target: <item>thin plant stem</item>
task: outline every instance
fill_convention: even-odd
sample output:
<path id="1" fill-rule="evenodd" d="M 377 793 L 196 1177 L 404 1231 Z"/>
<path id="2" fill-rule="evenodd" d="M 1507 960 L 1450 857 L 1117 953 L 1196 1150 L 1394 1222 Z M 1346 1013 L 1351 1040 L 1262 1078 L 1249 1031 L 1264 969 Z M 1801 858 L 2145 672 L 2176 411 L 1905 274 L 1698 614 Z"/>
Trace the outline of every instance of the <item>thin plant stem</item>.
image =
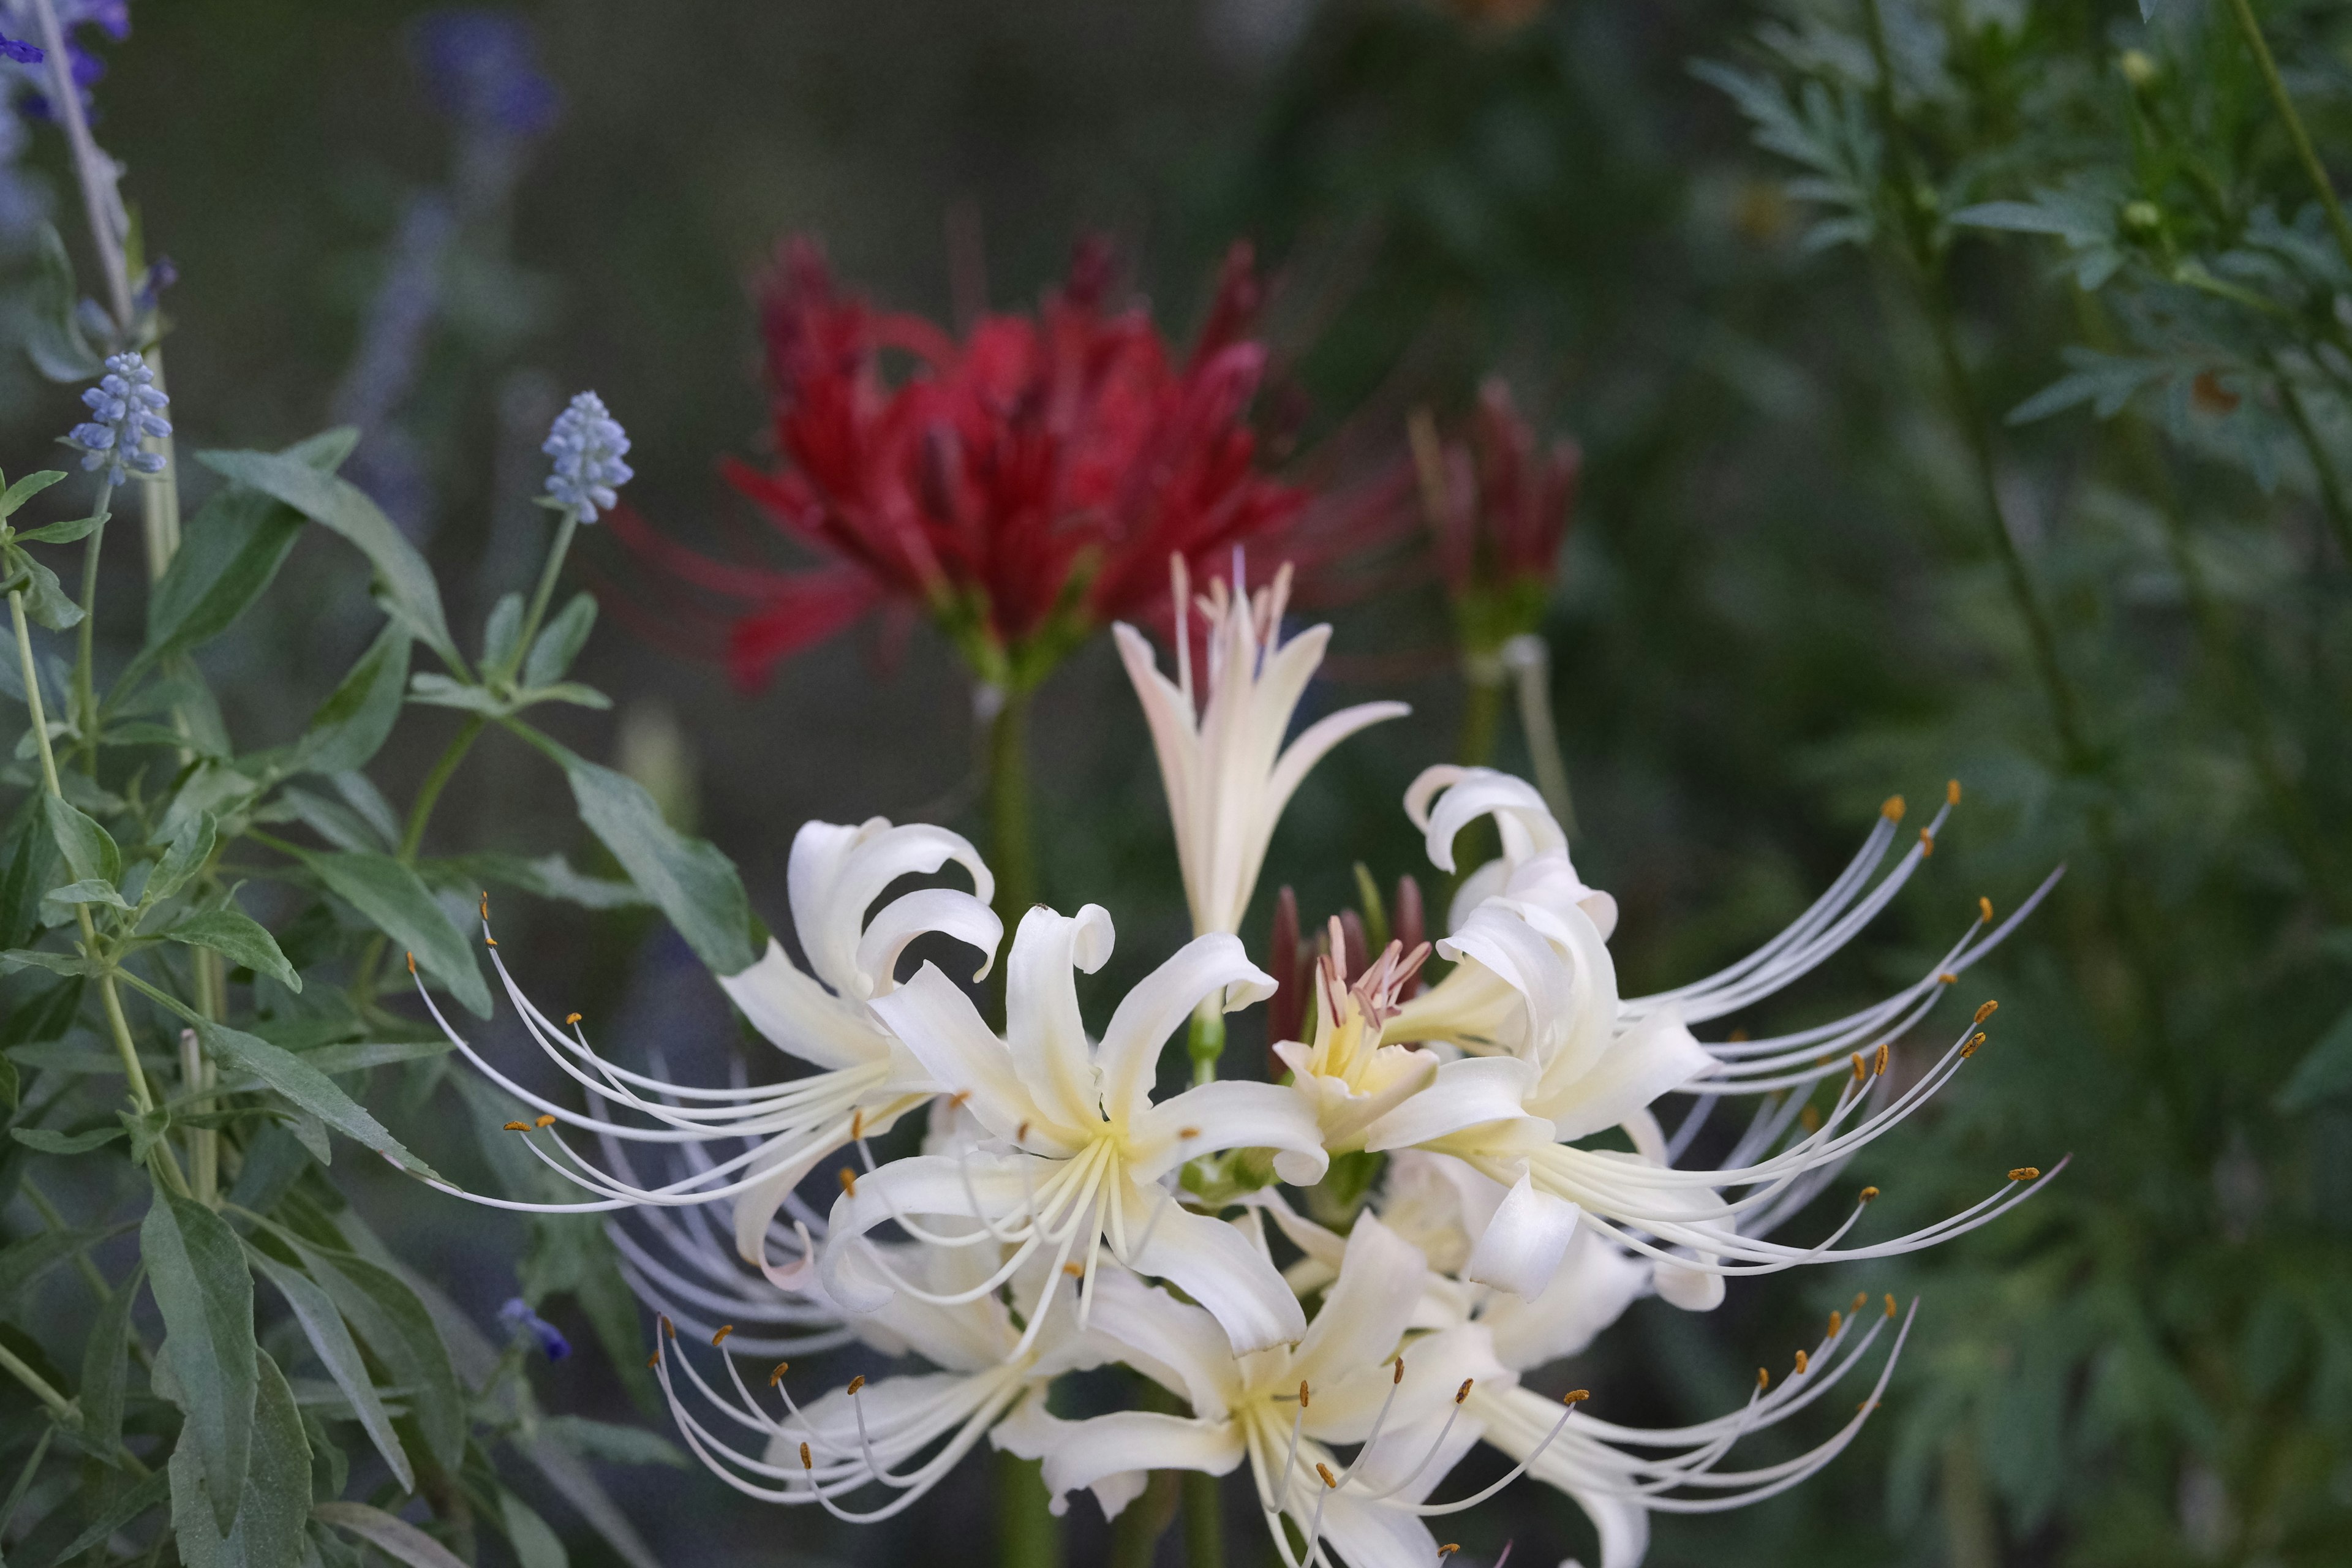
<path id="1" fill-rule="evenodd" d="M 1180 1474 L 1179 1484 L 1186 1568 L 1224 1568 L 1226 1559 L 1221 1489 L 1218 1477 L 1188 1469 Z"/>
<path id="2" fill-rule="evenodd" d="M 1063 1521 L 1050 1511 L 1051 1498 L 1042 1479 L 1042 1461 L 1024 1459 L 1005 1449 L 995 1454 L 997 1568 L 1056 1568 L 1064 1561 Z"/>
<path id="3" fill-rule="evenodd" d="M 1502 649 L 1502 662 L 1513 678 L 1520 721 L 1538 789 L 1562 831 L 1573 837 L 1577 831 L 1568 773 L 1552 714 L 1549 647 L 1540 636 L 1532 633 L 1515 637 Z"/>
<path id="4" fill-rule="evenodd" d="M 49 69 L 51 100 L 68 138 L 93 241 L 99 253 L 117 324 L 127 332 L 133 312 L 124 248 L 126 222 L 113 176 L 90 133 L 78 84 L 72 80 L 67 41 L 52 0 L 32 0 Z"/>
<path id="5" fill-rule="evenodd" d="M 80 1413 L 76 1405 L 7 1347 L 5 1342 L 0 1342 L 0 1370 L 5 1370 L 47 1407 L 57 1421 L 69 1430 L 78 1430 L 80 1425 Z"/>
<path id="6" fill-rule="evenodd" d="M 499 676 L 509 679 L 520 667 L 540 627 L 580 522 L 576 510 L 566 508 L 520 631 L 511 654 Z"/>
<path id="7" fill-rule="evenodd" d="M 995 907 L 1008 937 L 1037 896 L 1026 740 L 1030 697 L 1026 691 L 1008 690 L 990 720 L 986 795 L 990 841 L 989 863 L 995 879 Z M 1000 983 L 1004 966 L 997 966 Z"/>
<path id="8" fill-rule="evenodd" d="M 95 778 L 98 766 L 99 710 L 94 692 L 94 634 L 96 598 L 102 542 L 113 486 L 110 481 L 102 481 L 92 513 L 100 520 L 86 539 L 80 608 L 83 616 L 77 628 L 77 658 L 74 673 L 75 720 L 86 775 Z"/>
<path id="9" fill-rule="evenodd" d="M 20 590 L 10 590 L 9 605 L 27 705 L 47 793 L 63 801 L 60 781 L 47 727 L 46 713 Z M 154 1106 L 111 973 L 99 974 L 101 998 L 114 1044 L 125 1069 L 128 1091 L 135 1109 L 143 1115 Z M 84 952 L 93 957 L 98 956 L 98 936 L 86 905 L 74 906 Z M 175 1160 L 159 1144 L 159 1168 L 169 1172 L 167 1180 L 176 1186 L 183 1184 Z"/>
<path id="10" fill-rule="evenodd" d="M 1499 735 L 1507 674 L 1498 658 L 1492 654 L 1464 654 L 1465 694 L 1454 760 L 1463 767 L 1485 767 L 1492 764 Z M 1445 909 L 1467 875 L 1499 852 L 1499 839 L 1488 818 L 1482 817 L 1465 826 L 1454 843 L 1455 868 L 1436 907 Z"/>
<path id="11" fill-rule="evenodd" d="M 2300 391 L 2273 357 L 2268 363 L 2290 423 L 2313 466 L 2321 508 L 2347 564 L 2352 566 L 2352 501 L 2347 501 L 2343 480 L 2316 429 Z"/>
<path id="12" fill-rule="evenodd" d="M 1187 1049 L 1193 1071 L 1192 1082 L 1197 1086 L 1213 1081 L 1226 1043 L 1227 1032 L 1222 992 L 1203 999 L 1190 1019 L 1187 1038 Z"/>
<path id="13" fill-rule="evenodd" d="M 164 458 L 162 470 L 142 479 L 138 486 L 150 582 L 161 580 L 181 543 L 181 517 L 174 437 L 168 435 L 146 439 L 141 443 Z M 155 389 L 168 393 L 161 342 L 148 346 L 143 358 L 153 374 Z"/>
<path id="14" fill-rule="evenodd" d="M 1161 1470 L 1152 1472 L 1142 1495 L 1131 1501 L 1112 1523 L 1111 1540 L 1108 1562 L 1110 1568 L 1153 1568 L 1159 1542 L 1174 1521 L 1180 1494 L 1176 1471 Z"/>
<path id="15" fill-rule="evenodd" d="M 419 855 L 424 837 L 441 795 L 484 730 L 487 720 L 478 714 L 467 717 L 429 772 L 411 806 L 397 855 L 401 864 L 413 866 Z M 370 939 L 357 963 L 351 994 L 364 1006 L 372 994 L 374 979 L 389 941 L 380 932 Z"/>
<path id="16" fill-rule="evenodd" d="M 2241 33 L 2252 54 L 2274 107 L 2326 215 L 2336 244 L 2347 263 L 2352 265 L 2352 220 L 2348 218 L 2284 81 L 2270 47 L 2248 0 L 2231 0 L 2231 9 Z"/>

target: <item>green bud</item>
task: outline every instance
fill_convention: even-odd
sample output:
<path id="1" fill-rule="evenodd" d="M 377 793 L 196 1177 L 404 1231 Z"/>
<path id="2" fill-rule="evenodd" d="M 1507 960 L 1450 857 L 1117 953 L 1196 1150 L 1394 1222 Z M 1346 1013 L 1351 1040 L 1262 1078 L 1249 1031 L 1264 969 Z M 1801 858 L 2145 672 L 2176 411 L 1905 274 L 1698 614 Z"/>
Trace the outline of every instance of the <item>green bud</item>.
<path id="1" fill-rule="evenodd" d="M 2122 220 L 2126 230 L 2136 235 L 2146 236 L 2158 232 L 2162 227 L 2162 212 L 2154 203 L 2142 199 L 2126 203 L 2122 211 Z"/>
<path id="2" fill-rule="evenodd" d="M 2136 89 L 2146 89 L 2154 84 L 2160 73 L 2160 68 L 2152 57 L 2141 50 L 2134 48 L 2124 50 L 2118 58 L 2119 69 L 2129 85 Z"/>

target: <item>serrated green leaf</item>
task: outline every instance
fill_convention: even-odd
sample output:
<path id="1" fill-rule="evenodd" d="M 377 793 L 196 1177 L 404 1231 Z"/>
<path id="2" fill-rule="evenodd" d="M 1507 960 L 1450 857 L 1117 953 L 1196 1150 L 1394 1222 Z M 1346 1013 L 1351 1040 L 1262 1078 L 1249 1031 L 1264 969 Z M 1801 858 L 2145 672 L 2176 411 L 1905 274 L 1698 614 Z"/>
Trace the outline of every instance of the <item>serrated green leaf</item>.
<path id="1" fill-rule="evenodd" d="M 72 1155 L 89 1152 L 125 1135 L 123 1127 L 118 1126 L 89 1129 L 79 1133 L 67 1134 L 47 1128 L 16 1128 L 10 1130 L 10 1136 L 16 1141 L 37 1151 L 55 1155 Z"/>
<path id="2" fill-rule="evenodd" d="M 397 721 L 408 680 L 412 638 L 407 628 L 395 620 L 385 628 L 313 717 L 296 751 L 300 768 L 332 774 L 357 769 L 371 760 L 382 747 Z"/>
<path id="3" fill-rule="evenodd" d="M 408 1568 L 467 1568 L 463 1562 L 430 1536 L 399 1518 L 365 1504 L 340 1501 L 318 1504 L 311 1511 L 315 1519 L 353 1534 Z"/>
<path id="4" fill-rule="evenodd" d="M 283 1568 L 298 1560 L 310 1509 L 310 1451 L 299 1407 L 286 1378 L 265 1352 L 259 1355 L 250 1465 L 235 1510 L 235 1527 L 209 1528 L 221 1513 L 210 1472 L 198 1464 L 184 1462 L 177 1448 L 169 1466 L 174 1540 L 184 1568 Z"/>
<path id="5" fill-rule="evenodd" d="M 348 1323 L 381 1363 L 390 1384 L 404 1389 L 426 1451 L 446 1468 L 456 1468 L 463 1458 L 468 1422 L 463 1389 L 426 1307 L 397 1275 L 352 1254 L 329 1249 L 281 1229 L 278 1233 L 299 1256 L 306 1274 L 327 1291 Z"/>
<path id="6" fill-rule="evenodd" d="M 217 823 L 210 812 L 199 811 L 183 820 L 142 891 L 142 905 L 152 906 L 175 895 L 208 863 L 217 844 Z"/>
<path id="7" fill-rule="evenodd" d="M 749 967 L 758 957 L 751 942 L 749 903 L 734 867 L 715 846 L 673 829 L 645 789 L 622 773 L 585 760 L 535 731 L 520 732 L 563 767 L 583 821 L 713 973 L 729 976 Z"/>
<path id="8" fill-rule="evenodd" d="M 141 1230 L 142 1253 L 166 1329 L 164 1346 L 184 1419 L 181 1440 L 210 1500 L 208 1516 L 224 1536 L 233 1530 L 239 1510 L 252 1452 L 259 1374 L 254 1331 L 252 1283 L 237 1237 L 224 1220 L 203 1205 L 171 1194 L 159 1185 Z"/>
<path id="9" fill-rule="evenodd" d="M 328 853 L 304 852 L 299 858 L 338 896 L 408 952 L 477 1017 L 488 1017 L 491 1009 L 490 996 L 469 944 L 432 897 L 413 870 L 390 856 L 357 852 Z"/>
<path id="10" fill-rule="evenodd" d="M 464 668 L 448 631 L 436 584 L 425 559 L 373 502 L 356 487 L 292 457 L 253 451 L 215 451 L 199 454 L 199 460 L 227 479 L 273 497 L 345 538 L 369 559 L 391 608 L 452 668 Z"/>
<path id="11" fill-rule="evenodd" d="M 487 618 L 483 637 L 481 665 L 486 671 L 503 668 L 515 652 L 515 644 L 520 631 L 524 605 L 522 594 L 510 591 L 500 597 Z"/>
<path id="12" fill-rule="evenodd" d="M 13 516 L 29 499 L 68 477 L 64 470 L 37 470 L 9 483 L 4 492 L 0 490 L 0 520 Z"/>
<path id="13" fill-rule="evenodd" d="M 584 591 L 575 595 L 541 630 L 530 651 L 523 671 L 523 684 L 530 688 L 541 688 L 562 679 L 593 631 L 598 609 L 594 595 Z"/>
<path id="14" fill-rule="evenodd" d="M 271 976 L 292 991 L 301 992 L 302 979 L 285 958 L 270 932 L 232 904 L 186 916 L 160 933 L 168 940 L 220 952 L 240 966 Z"/>
<path id="15" fill-rule="evenodd" d="M 325 1289 L 299 1270 L 248 1245 L 248 1259 L 284 1296 L 311 1347 L 346 1398 L 370 1438 L 405 1492 L 416 1489 L 413 1468 L 372 1380 L 352 1334 Z"/>
<path id="16" fill-rule="evenodd" d="M 100 824 L 57 795 L 45 795 L 42 802 L 53 841 L 77 882 L 119 883 L 123 865 L 117 844 Z"/>

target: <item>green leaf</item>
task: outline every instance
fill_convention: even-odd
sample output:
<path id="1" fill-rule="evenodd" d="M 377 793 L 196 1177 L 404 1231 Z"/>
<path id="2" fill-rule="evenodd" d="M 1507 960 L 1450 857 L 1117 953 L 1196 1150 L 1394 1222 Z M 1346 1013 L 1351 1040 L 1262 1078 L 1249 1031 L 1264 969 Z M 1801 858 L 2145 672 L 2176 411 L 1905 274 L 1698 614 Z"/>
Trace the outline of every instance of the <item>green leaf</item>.
<path id="1" fill-rule="evenodd" d="M 411 681 L 411 700 L 418 704 L 451 708 L 493 715 L 508 711 L 509 703 L 485 688 L 440 674 L 427 672 L 415 675 Z"/>
<path id="2" fill-rule="evenodd" d="M 127 910 L 130 907 L 110 882 L 92 879 L 75 882 L 45 894 L 42 902 L 44 918 L 53 924 L 61 924 L 72 918 L 71 911 L 74 907 L 97 904 Z"/>
<path id="3" fill-rule="evenodd" d="M 20 542 L 32 542 L 64 543 L 80 541 L 97 530 L 109 517 L 105 514 L 94 514 L 88 517 L 60 521 L 32 529 L 16 531 L 16 539 Z"/>
<path id="4" fill-rule="evenodd" d="M 345 538 L 369 558 L 391 608 L 454 668 L 464 668 L 451 638 L 436 582 L 424 558 L 373 501 L 354 486 L 289 456 L 252 451 L 216 451 L 199 454 L 199 460 L 230 479 L 274 497 Z"/>
<path id="5" fill-rule="evenodd" d="M 546 1521 L 510 1491 L 500 1488 L 499 1499 L 504 1530 L 520 1568 L 569 1568 L 569 1557 L 561 1541 Z"/>
<path id="6" fill-rule="evenodd" d="M 17 1142 L 39 1152 L 55 1155 L 73 1155 L 91 1151 L 124 1135 L 124 1128 L 117 1126 L 89 1129 L 79 1133 L 67 1134 L 47 1128 L 17 1128 L 10 1130 L 10 1136 Z"/>
<path id="7" fill-rule="evenodd" d="M 139 658 L 142 664 L 203 642 L 226 629 L 268 586 L 302 531 L 301 514 L 271 497 L 246 488 L 232 487 L 218 493 L 184 525 L 182 545 L 149 598 L 146 646 Z M 317 471 L 331 472 L 349 453 L 356 434 L 334 429 L 289 447 L 280 457 Z"/>
<path id="8" fill-rule="evenodd" d="M 171 1489 L 173 1477 L 165 1470 L 155 1470 L 117 1498 L 53 1559 L 58 1563 L 70 1563 L 80 1554 L 96 1548 L 137 1518 L 165 1500 Z"/>
<path id="9" fill-rule="evenodd" d="M 310 1451 L 297 1403 L 285 1377 L 269 1356 L 260 1355 L 251 1460 L 234 1514 L 235 1527 L 210 1528 L 222 1512 L 209 1470 L 174 1450 L 168 1470 L 173 1498 L 173 1531 L 184 1568 L 284 1568 L 299 1560 L 311 1493 Z"/>
<path id="10" fill-rule="evenodd" d="M 42 800 L 52 837 L 76 881 L 119 882 L 121 872 L 121 855 L 112 837 L 95 821 L 57 795 L 45 795 Z"/>
<path id="11" fill-rule="evenodd" d="M 584 591 L 575 595 L 542 630 L 530 651 L 522 677 L 525 687 L 539 688 L 561 680 L 577 657 L 593 627 L 597 613 L 595 595 Z"/>
<path id="12" fill-rule="evenodd" d="M 520 731 L 563 767 L 583 821 L 653 902 L 667 916 L 699 958 L 717 973 L 730 976 L 749 967 L 758 957 L 751 942 L 749 903 L 734 867 L 715 846 L 671 828 L 649 794 L 625 774 L 585 760 L 535 731 Z"/>
<path id="13" fill-rule="evenodd" d="M 12 1116 L 21 1104 L 21 1085 L 19 1073 L 15 1061 L 0 1055 L 0 1105 Z"/>
<path id="14" fill-rule="evenodd" d="M 98 962 L 72 954 L 32 949 L 20 948 L 0 952 L 0 971 L 21 967 L 37 967 L 60 975 L 85 976 L 99 973 L 100 966 Z"/>
<path id="15" fill-rule="evenodd" d="M 545 1418 L 539 1424 L 543 1434 L 585 1458 L 623 1465 L 656 1465 L 686 1469 L 694 1468 L 684 1450 L 657 1433 L 641 1428 L 601 1422 L 574 1415 L 557 1415 Z"/>
<path id="16" fill-rule="evenodd" d="M 116 1112 L 118 1120 L 129 1134 L 131 1142 L 131 1158 L 133 1164 L 142 1166 L 147 1164 L 155 1147 L 168 1133 L 173 1120 L 170 1109 L 164 1105 L 156 1105 L 143 1111 L 123 1110 Z"/>
<path id="17" fill-rule="evenodd" d="M 30 310 L 24 329 L 25 348 L 39 373 L 52 382 L 69 383 L 90 380 L 102 371 L 102 359 L 83 334 L 77 310 L 79 296 L 71 259 L 54 225 L 44 223 L 39 229 L 37 268 L 28 291 Z"/>
<path id="18" fill-rule="evenodd" d="M 396 621 L 390 623 L 314 715 L 296 751 L 300 768 L 325 773 L 343 773 L 362 766 L 380 751 L 397 720 L 407 684 L 412 638 L 407 628 Z"/>
<path id="19" fill-rule="evenodd" d="M 515 644 L 520 633 L 523 613 L 523 597 L 520 592 L 509 592 L 497 602 L 487 620 L 483 636 L 482 664 L 484 670 L 502 669 L 515 652 Z"/>
<path id="20" fill-rule="evenodd" d="M 413 869 L 388 855 L 355 852 L 333 854 L 306 852 L 300 857 L 328 888 L 415 957 L 426 971 L 441 981 L 467 1009 L 479 1018 L 491 1012 L 491 998 L 469 943 L 433 899 Z"/>
<path id="21" fill-rule="evenodd" d="M 0 1508 L 0 1537 L 5 1537 L 47 1452 L 58 1428 L 52 1424 L 43 1427 L 29 1457 Z"/>
<path id="22" fill-rule="evenodd" d="M 82 982 L 73 977 L 18 996 L 5 1018 L 0 1020 L 0 1048 L 58 1039 L 73 1026 L 81 994 Z"/>
<path id="23" fill-rule="evenodd" d="M 623 879 L 587 876 L 574 868 L 564 857 L 557 853 L 533 858 L 497 852 L 483 852 L 425 864 L 419 870 L 437 883 L 463 890 L 487 885 L 509 888 L 540 897 L 565 900 L 592 910 L 644 906 L 648 901 L 634 884 Z"/>
<path id="24" fill-rule="evenodd" d="M 183 820 L 156 868 L 142 889 L 142 906 L 152 906 L 174 895 L 210 861 L 217 842 L 217 823 L 210 812 L 199 811 Z"/>
<path id="25" fill-rule="evenodd" d="M 2352 1094 L 2352 1009 L 2342 1014 L 2302 1058 L 2275 1099 L 2280 1112 L 2294 1115 L 2326 1100 Z"/>
<path id="26" fill-rule="evenodd" d="M 396 846 L 396 840 L 384 836 L 375 823 L 343 803 L 303 789 L 287 788 L 278 797 L 303 823 L 337 847 L 362 853 L 390 853 Z"/>
<path id="27" fill-rule="evenodd" d="M 362 1426 L 405 1492 L 416 1489 L 414 1470 L 368 1372 L 356 1342 L 328 1292 L 305 1274 L 248 1245 L 248 1259 L 285 1297 L 312 1349 L 353 1408 Z"/>
<path id="28" fill-rule="evenodd" d="M 591 687 L 572 682 L 561 682 L 551 686 L 532 688 L 519 694 L 520 701 L 530 703 L 553 701 L 580 706 L 598 710 L 609 710 L 612 705 L 611 699 L 604 693 Z"/>
<path id="29" fill-rule="evenodd" d="M 56 574 L 45 564 L 25 554 L 13 554 L 26 577 L 21 585 L 26 613 L 35 622 L 49 629 L 62 631 L 80 622 L 83 611 L 63 589 Z"/>
<path id="30" fill-rule="evenodd" d="M 467 1568 L 461 1560 L 424 1531 L 393 1515 L 365 1504 L 340 1501 L 319 1504 L 311 1511 L 313 1518 L 353 1534 L 409 1568 Z"/>
<path id="31" fill-rule="evenodd" d="M 144 1276 L 142 1267 L 135 1265 L 130 1276 L 110 1294 L 99 1310 L 85 1343 L 81 1386 L 78 1396 L 85 1420 L 82 1436 L 89 1447 L 99 1456 L 110 1456 L 120 1442 L 127 1378 L 129 1326 Z"/>
<path id="32" fill-rule="evenodd" d="M 0 868 L 0 949 L 26 946 L 47 923 L 41 910 L 41 896 L 53 883 L 58 857 L 44 813 L 34 802 L 27 802 L 8 838 L 5 866 Z"/>
<path id="33" fill-rule="evenodd" d="M 414 1291 L 394 1274 L 353 1254 L 330 1250 L 281 1229 L 277 1232 L 299 1257 L 306 1273 L 326 1290 L 345 1320 L 383 1365 L 389 1384 L 404 1388 L 426 1451 L 446 1468 L 455 1469 L 462 1460 L 469 1425 L 464 1393 L 432 1318 Z"/>
<path id="34" fill-rule="evenodd" d="M 259 1375 L 253 1318 L 253 1288 L 238 1239 L 223 1219 L 203 1205 L 168 1194 L 159 1184 L 141 1231 L 142 1252 L 166 1331 L 164 1348 L 185 1420 L 180 1439 L 211 1499 L 210 1516 L 225 1535 L 236 1522 L 251 1455 Z"/>
<path id="35" fill-rule="evenodd" d="M 0 520 L 13 516 L 31 497 L 65 479 L 68 476 L 64 470 L 37 470 L 8 484 L 5 491 L 0 491 Z"/>
<path id="36" fill-rule="evenodd" d="M 302 980 L 287 961 L 270 932 L 232 903 L 194 914 L 179 921 L 160 933 L 170 941 L 218 952 L 237 964 L 259 973 L 267 973 L 295 993 L 302 990 Z"/>
<path id="37" fill-rule="evenodd" d="M 225 1069 L 252 1074 L 297 1106 L 366 1146 L 387 1156 L 404 1170 L 430 1177 L 436 1173 L 330 1079 L 300 1057 L 249 1034 L 198 1017 L 191 1019 L 204 1047 Z"/>

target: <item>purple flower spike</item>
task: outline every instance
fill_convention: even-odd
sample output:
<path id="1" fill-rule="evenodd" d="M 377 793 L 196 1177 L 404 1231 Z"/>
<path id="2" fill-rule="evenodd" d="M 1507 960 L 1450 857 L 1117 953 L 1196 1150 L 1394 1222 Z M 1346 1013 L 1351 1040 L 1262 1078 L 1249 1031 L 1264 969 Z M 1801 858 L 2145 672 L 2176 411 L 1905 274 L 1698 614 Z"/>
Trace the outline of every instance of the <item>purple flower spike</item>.
<path id="1" fill-rule="evenodd" d="M 37 46 L 10 38 L 0 34 L 0 57 L 20 64 L 36 64 L 46 60 L 45 51 Z"/>
<path id="2" fill-rule="evenodd" d="M 499 1310 L 499 1321 L 512 1338 L 530 1337 L 550 1362 L 563 1360 L 572 1352 L 569 1342 L 560 1331 L 535 1313 L 526 1301 L 519 1297 L 508 1300 Z"/>

